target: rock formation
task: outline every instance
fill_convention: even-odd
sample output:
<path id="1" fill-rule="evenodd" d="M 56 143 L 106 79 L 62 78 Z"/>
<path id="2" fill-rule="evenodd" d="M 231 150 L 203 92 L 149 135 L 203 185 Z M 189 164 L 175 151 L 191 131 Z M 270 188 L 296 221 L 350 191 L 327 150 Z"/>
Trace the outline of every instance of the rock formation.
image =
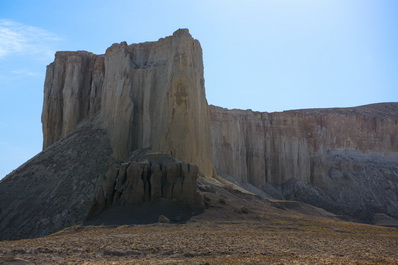
<path id="1" fill-rule="evenodd" d="M 111 45 L 103 56 L 85 52 L 57 52 L 53 63 L 48 66 L 44 89 L 44 101 L 42 117 L 43 131 L 43 151 L 31 160 L 4 178 L 0 183 L 0 239 L 13 239 L 45 235 L 67 226 L 83 223 L 88 218 L 110 204 L 129 204 L 159 198 L 182 204 L 195 211 L 202 206 L 196 191 L 196 179 L 199 167 L 201 173 L 212 177 L 213 171 L 210 153 L 210 118 L 204 88 L 202 53 L 199 42 L 193 39 L 187 30 L 177 30 L 172 36 L 153 42 L 128 45 L 124 43 Z M 137 153 L 144 151 L 152 153 L 160 153 L 174 157 L 181 161 L 165 164 L 161 161 L 143 165 L 133 162 Z M 114 180 L 120 184 L 113 191 Z M 151 176 L 138 175 L 141 170 Z M 132 163 L 131 167 L 125 168 L 125 163 Z M 120 172 L 127 169 L 126 176 Z"/>
<path id="2" fill-rule="evenodd" d="M 144 205 L 183 205 L 189 212 L 202 209 L 204 204 L 196 191 L 196 178 L 201 174 L 211 177 L 217 173 L 255 191 L 272 198 L 298 200 L 322 207 L 332 212 L 371 222 L 373 216 L 387 218 L 398 216 L 398 103 L 389 103 L 342 109 L 319 109 L 288 111 L 280 113 L 266 113 L 238 110 L 229 110 L 208 105 L 205 96 L 201 47 L 198 41 L 193 39 L 187 30 L 178 30 L 171 36 L 158 41 L 128 45 L 124 42 L 112 45 L 102 56 L 86 52 L 57 52 L 53 63 L 48 66 L 44 89 L 44 103 L 42 116 L 43 132 L 43 151 L 0 181 L 0 240 L 42 236 L 71 225 L 81 224 L 107 210 L 137 204 Z M 182 220 L 177 211 L 171 220 Z M 162 213 L 155 213 L 156 222 Z"/>

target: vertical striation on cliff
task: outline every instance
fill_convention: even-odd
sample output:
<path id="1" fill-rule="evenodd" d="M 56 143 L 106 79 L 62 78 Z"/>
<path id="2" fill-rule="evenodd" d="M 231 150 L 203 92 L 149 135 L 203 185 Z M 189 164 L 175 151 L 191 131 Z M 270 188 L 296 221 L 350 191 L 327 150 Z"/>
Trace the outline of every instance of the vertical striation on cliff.
<path id="1" fill-rule="evenodd" d="M 383 116 L 377 116 L 371 111 L 367 114 L 363 111 L 365 107 L 341 109 L 327 109 L 299 110 L 276 113 L 266 113 L 238 110 L 229 110 L 217 107 L 211 105 L 213 160 L 216 167 L 234 176 L 240 177 L 241 181 L 251 181 L 257 185 L 261 185 L 267 182 L 280 184 L 293 177 L 308 183 L 321 180 L 321 176 L 317 176 L 316 165 L 326 161 L 326 155 L 328 150 L 342 149 L 355 150 L 366 153 L 376 153 L 396 160 L 398 156 L 398 109 Z M 324 160 L 314 163 L 311 159 L 316 157 Z M 261 176 L 253 179 L 249 176 Z M 369 111 L 373 106 L 366 106 Z M 225 157 L 221 154 L 230 154 Z M 389 105 L 397 105 L 393 103 Z"/>
<path id="2" fill-rule="evenodd" d="M 50 145 L 75 129 L 79 123 L 89 117 L 91 117 L 99 110 L 100 106 L 98 101 L 102 86 L 104 69 L 104 61 L 103 56 L 98 56 L 88 52 L 81 51 L 79 52 L 58 52 L 56 53 L 54 62 L 47 67 L 44 89 L 44 102 L 42 114 L 43 134 L 43 148 L 45 149 Z"/>

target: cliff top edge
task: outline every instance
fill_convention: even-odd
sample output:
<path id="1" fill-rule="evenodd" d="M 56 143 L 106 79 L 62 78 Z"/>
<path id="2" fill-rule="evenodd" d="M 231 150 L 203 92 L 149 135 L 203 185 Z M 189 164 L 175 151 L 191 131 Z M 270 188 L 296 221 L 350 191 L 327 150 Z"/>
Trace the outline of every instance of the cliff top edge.
<path id="1" fill-rule="evenodd" d="M 55 56 L 55 57 L 74 56 L 72 55 L 83 56 L 101 56 L 105 54 L 108 49 L 109 49 L 116 46 L 124 46 L 145 45 L 150 45 L 157 42 L 167 39 L 172 38 L 182 38 L 186 37 L 194 40 L 194 39 L 187 28 L 181 28 L 177 30 L 173 33 L 174 34 L 161 38 L 160 38 L 156 41 L 147 41 L 135 43 L 127 44 L 127 42 L 126 41 L 122 41 L 118 43 L 114 43 L 109 46 L 106 50 L 105 53 L 100 54 L 96 54 L 85 50 L 69 51 L 56 51 Z"/>

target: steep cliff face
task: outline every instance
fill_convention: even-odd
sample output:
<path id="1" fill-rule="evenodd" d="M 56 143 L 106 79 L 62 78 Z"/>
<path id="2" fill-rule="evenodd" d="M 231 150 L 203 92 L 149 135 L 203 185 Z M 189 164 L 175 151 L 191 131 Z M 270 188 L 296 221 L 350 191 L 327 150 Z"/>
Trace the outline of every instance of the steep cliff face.
<path id="1" fill-rule="evenodd" d="M 213 158 L 213 163 L 217 169 L 235 178 L 242 183 L 248 183 L 267 191 L 278 197 L 300 200 L 333 210 L 345 208 L 344 213 L 370 210 L 386 212 L 397 217 L 398 206 L 398 103 L 387 103 L 344 109 L 319 109 L 290 111 L 279 113 L 265 113 L 236 110 L 229 110 L 211 106 Z"/>
<path id="2" fill-rule="evenodd" d="M 95 55 L 85 52 L 58 52 L 54 62 L 48 66 L 45 87 L 44 104 L 42 118 L 44 138 L 44 149 L 73 130 L 83 121 L 99 113 L 109 137 L 114 157 L 121 160 L 127 158 L 133 150 L 150 147 L 153 151 L 167 153 L 181 160 L 196 163 L 205 175 L 213 175 L 213 169 L 211 161 L 208 155 L 211 151 L 210 142 L 210 118 L 204 88 L 202 52 L 199 42 L 193 39 L 187 30 L 178 30 L 172 36 L 153 42 L 129 45 L 123 43 L 111 45 L 104 55 Z"/>

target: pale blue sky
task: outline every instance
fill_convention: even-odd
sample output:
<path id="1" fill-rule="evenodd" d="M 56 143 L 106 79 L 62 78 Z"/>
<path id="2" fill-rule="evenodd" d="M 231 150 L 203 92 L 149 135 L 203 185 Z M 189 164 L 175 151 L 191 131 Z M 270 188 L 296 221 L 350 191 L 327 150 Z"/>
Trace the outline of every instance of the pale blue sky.
<path id="1" fill-rule="evenodd" d="M 207 97 L 210 104 L 231 108 L 251 109 L 270 112 L 301 108 L 354 106 L 372 103 L 398 101 L 398 1 L 394 0 L 181 0 L 117 0 L 113 1 L 51 0 L 36 1 L 24 0 L 0 0 L 0 179 L 41 150 L 42 139 L 40 118 L 46 65 L 52 62 L 55 50 L 86 50 L 96 53 L 103 53 L 112 43 L 124 41 L 131 43 L 155 40 L 170 35 L 179 28 L 189 28 L 192 35 L 201 42 L 203 49 Z"/>

